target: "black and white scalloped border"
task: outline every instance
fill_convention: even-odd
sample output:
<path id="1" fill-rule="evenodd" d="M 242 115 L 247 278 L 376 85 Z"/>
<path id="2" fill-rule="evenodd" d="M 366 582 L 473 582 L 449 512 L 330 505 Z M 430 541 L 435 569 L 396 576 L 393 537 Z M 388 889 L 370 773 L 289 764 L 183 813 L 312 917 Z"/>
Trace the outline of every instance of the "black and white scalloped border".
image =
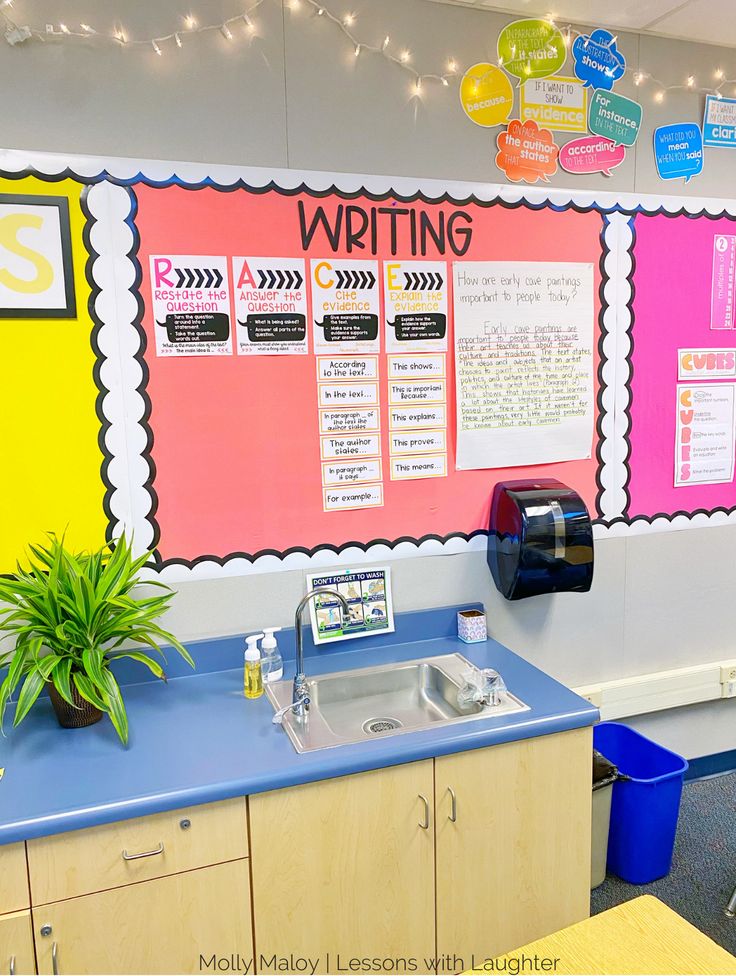
<path id="1" fill-rule="evenodd" d="M 137 546 L 155 548 L 158 542 L 149 401 L 146 391 L 147 376 L 137 249 L 135 184 L 161 186 L 176 183 L 192 191 L 211 186 L 225 191 L 245 187 L 254 192 L 276 191 L 289 195 L 304 191 L 319 197 L 335 191 L 346 197 L 364 194 L 377 200 L 390 195 L 401 199 L 516 207 L 598 210 L 603 220 L 599 414 L 597 538 L 700 526 L 736 523 L 736 511 L 695 512 L 628 520 L 629 445 L 631 382 L 634 222 L 636 213 L 736 218 L 736 202 L 705 198 L 610 193 L 392 177 L 125 159 L 0 150 L 0 175 L 10 179 L 35 174 L 50 180 L 73 179 L 86 185 L 82 204 L 88 219 L 85 241 L 88 250 L 87 277 L 92 289 L 90 309 L 95 324 L 91 340 L 99 358 L 94 376 L 99 390 L 97 408 L 101 423 L 100 441 L 104 457 L 102 469 L 110 539 L 125 526 L 133 528 Z M 159 563 L 155 572 L 168 581 L 241 575 L 425 555 L 461 553 L 485 549 L 485 531 L 471 533 L 371 541 L 280 552 L 236 553 L 221 557 L 206 554 L 192 561 L 173 559 Z"/>

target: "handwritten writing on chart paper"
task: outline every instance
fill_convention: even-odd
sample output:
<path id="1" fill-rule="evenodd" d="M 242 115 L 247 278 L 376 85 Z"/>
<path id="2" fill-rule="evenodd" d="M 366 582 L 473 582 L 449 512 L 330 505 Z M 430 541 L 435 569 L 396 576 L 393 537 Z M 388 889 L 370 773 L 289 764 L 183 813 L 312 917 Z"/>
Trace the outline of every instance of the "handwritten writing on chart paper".
<path id="1" fill-rule="evenodd" d="M 594 418 L 593 359 L 594 333 L 593 264 L 545 262 L 457 262 L 453 265 L 457 412 L 457 470 L 464 470 L 532 465 L 591 457 Z"/>

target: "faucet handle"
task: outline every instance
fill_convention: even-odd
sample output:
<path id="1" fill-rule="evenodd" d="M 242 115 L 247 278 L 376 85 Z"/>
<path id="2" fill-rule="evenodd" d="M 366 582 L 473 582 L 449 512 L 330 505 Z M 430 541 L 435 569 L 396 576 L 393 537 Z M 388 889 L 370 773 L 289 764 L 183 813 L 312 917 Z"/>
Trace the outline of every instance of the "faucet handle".
<path id="1" fill-rule="evenodd" d="M 277 711 L 272 718 L 272 724 L 282 725 L 284 716 L 291 710 L 304 706 L 309 706 L 311 702 L 309 695 L 305 695 L 297 700 L 290 703 L 284 706 Z"/>

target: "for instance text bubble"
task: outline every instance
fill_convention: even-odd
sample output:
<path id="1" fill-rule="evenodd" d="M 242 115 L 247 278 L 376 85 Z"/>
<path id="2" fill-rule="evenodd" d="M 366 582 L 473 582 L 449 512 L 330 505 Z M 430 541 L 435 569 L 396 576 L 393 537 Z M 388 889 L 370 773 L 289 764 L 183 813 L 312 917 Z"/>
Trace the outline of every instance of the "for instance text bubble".
<path id="1" fill-rule="evenodd" d="M 522 83 L 528 79 L 543 78 L 555 74 L 562 66 L 566 59 L 567 51 L 561 30 L 548 21 L 537 19 L 525 19 L 512 22 L 500 32 L 497 43 L 498 60 L 510 74 L 520 79 Z"/>
<path id="2" fill-rule="evenodd" d="M 626 66 L 625 57 L 617 50 L 616 39 L 608 30 L 598 29 L 587 35 L 581 35 L 576 38 L 572 48 L 575 75 L 588 87 L 605 90 L 612 90 L 614 83 L 624 75 Z"/>
<path id="3" fill-rule="evenodd" d="M 657 169 L 660 178 L 664 180 L 684 178 L 686 182 L 702 172 L 704 159 L 702 131 L 696 123 L 681 123 L 658 127 L 654 133 L 654 150 Z"/>
<path id="4" fill-rule="evenodd" d="M 610 176 L 612 170 L 622 164 L 626 156 L 626 148 L 622 145 L 617 146 L 612 140 L 596 136 L 587 136 L 567 142 L 560 150 L 559 161 L 561 168 L 567 172 L 578 175 L 595 173 L 599 172 L 606 176 Z"/>
<path id="5" fill-rule="evenodd" d="M 643 112 L 640 104 L 617 93 L 596 90 L 591 99 L 589 114 L 589 128 L 592 133 L 612 140 L 616 145 L 633 146 L 637 140 L 641 126 Z"/>
<path id="6" fill-rule="evenodd" d="M 491 127 L 505 123 L 511 113 L 513 105 L 513 88 L 506 74 L 495 65 L 482 62 L 474 65 L 467 70 L 461 82 L 459 91 L 462 107 L 468 117 L 475 123 L 484 127 Z"/>
<path id="7" fill-rule="evenodd" d="M 519 120 L 511 120 L 507 130 L 499 134 L 497 141 L 498 149 L 496 164 L 506 175 L 510 181 L 534 183 L 540 180 L 547 181 L 557 170 L 558 149 L 549 130 L 539 128 L 536 122 L 529 120 L 523 123 Z"/>

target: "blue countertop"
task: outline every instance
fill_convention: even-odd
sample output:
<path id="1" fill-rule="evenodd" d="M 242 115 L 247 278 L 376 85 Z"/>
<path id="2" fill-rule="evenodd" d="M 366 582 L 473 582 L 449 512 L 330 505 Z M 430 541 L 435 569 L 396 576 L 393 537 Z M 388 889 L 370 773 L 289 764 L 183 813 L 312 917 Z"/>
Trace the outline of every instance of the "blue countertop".
<path id="1" fill-rule="evenodd" d="M 265 695 L 254 702 L 243 698 L 242 637 L 196 642 L 188 646 L 198 665 L 193 674 L 170 653 L 168 685 L 145 677 L 143 669 L 129 662 L 116 671 L 123 688 L 130 726 L 129 747 L 122 747 L 108 719 L 82 731 L 60 729 L 48 699 L 40 699 L 22 725 L 12 729 L 13 708 L 5 716 L 5 738 L 0 738 L 0 768 L 6 768 L 0 783 L 0 844 L 54 834 L 201 803 L 205 803 L 591 725 L 598 719 L 598 709 L 494 640 L 468 645 L 457 639 L 455 607 L 397 615 L 397 632 L 315 649 L 305 627 L 308 675 L 459 651 L 479 667 L 494 667 L 501 673 L 510 691 L 531 707 L 527 711 L 399 735 L 302 754 L 296 752 L 283 729 L 272 724 L 273 709 Z M 293 675 L 293 631 L 284 631 L 279 642 L 285 661 L 285 677 Z"/>

